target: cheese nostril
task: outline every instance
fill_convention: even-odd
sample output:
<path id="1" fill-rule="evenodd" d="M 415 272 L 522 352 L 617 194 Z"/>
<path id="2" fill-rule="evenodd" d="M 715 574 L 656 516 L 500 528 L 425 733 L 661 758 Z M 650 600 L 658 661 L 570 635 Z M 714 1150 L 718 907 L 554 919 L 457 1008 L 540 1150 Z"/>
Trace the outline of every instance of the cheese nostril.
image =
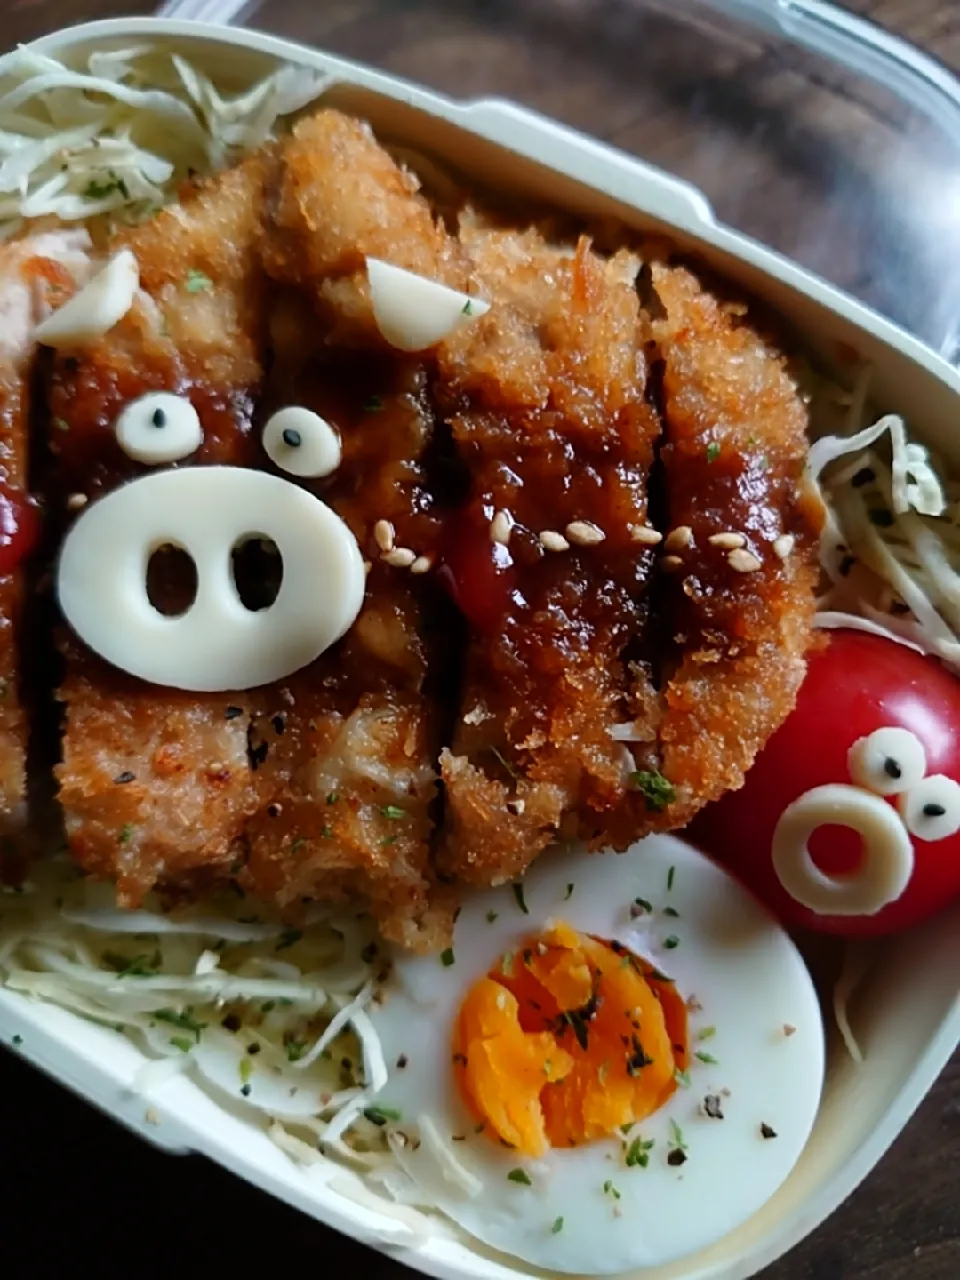
<path id="1" fill-rule="evenodd" d="M 835 879 L 854 877 L 862 871 L 865 853 L 863 840 L 858 832 L 849 827 L 831 823 L 825 823 L 814 830 L 808 841 L 809 854 L 814 866 L 826 876 Z"/>
<path id="2" fill-rule="evenodd" d="M 249 534 L 236 543 L 231 550 L 232 573 L 238 594 L 245 607 L 252 612 L 258 612 L 271 606 L 278 597 L 283 579 L 283 561 L 276 545 L 271 539 L 259 534 Z"/>
<path id="3" fill-rule="evenodd" d="M 196 566 L 190 555 L 182 548 L 168 543 L 154 551 L 148 562 L 146 576 L 146 588 L 148 599 L 155 609 L 165 617 L 179 617 L 186 613 L 195 602 L 198 586 L 198 576 Z"/>

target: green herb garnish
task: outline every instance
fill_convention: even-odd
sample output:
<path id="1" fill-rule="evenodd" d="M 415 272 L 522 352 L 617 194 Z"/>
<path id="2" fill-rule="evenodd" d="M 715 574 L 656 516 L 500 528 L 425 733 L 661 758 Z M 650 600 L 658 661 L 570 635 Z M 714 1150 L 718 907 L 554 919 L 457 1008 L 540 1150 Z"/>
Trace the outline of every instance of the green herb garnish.
<path id="1" fill-rule="evenodd" d="M 134 829 L 132 824 L 128 823 L 121 828 L 117 834 L 117 844 L 121 846 L 126 845 L 130 841 Z"/>
<path id="2" fill-rule="evenodd" d="M 697 1038 L 700 1042 L 709 1040 L 715 1037 L 717 1033 L 716 1027 L 711 1025 L 703 1028 L 697 1033 Z"/>
<path id="3" fill-rule="evenodd" d="M 697 1051 L 694 1056 L 703 1063 L 709 1065 L 719 1065 L 718 1059 L 709 1053 L 701 1051 Z"/>
<path id="4" fill-rule="evenodd" d="M 447 948 L 441 952 L 440 957 L 441 962 L 444 967 L 451 967 L 455 962 L 455 958 L 453 948 Z"/>
<path id="5" fill-rule="evenodd" d="M 679 938 L 675 935 L 669 935 L 663 942 L 663 947 L 668 950 L 676 949 L 680 944 Z"/>
<path id="6" fill-rule="evenodd" d="M 285 1039 L 284 1043 L 284 1047 L 288 1061 L 292 1063 L 300 1060 L 305 1054 L 307 1047 L 307 1043 L 293 1039 Z"/>
<path id="7" fill-rule="evenodd" d="M 552 1225 L 551 1230 L 551 1234 L 555 1235 L 560 1233 L 562 1231 L 564 1224 L 564 1216 L 558 1216 Z"/>
<path id="8" fill-rule="evenodd" d="M 193 1049 L 195 1042 L 190 1040 L 185 1037 L 171 1037 L 170 1044 L 184 1053 L 189 1053 Z"/>
<path id="9" fill-rule="evenodd" d="M 326 805 L 333 805 L 337 803 L 339 799 L 339 794 L 335 791 L 327 794 L 326 799 Z"/>
<path id="10" fill-rule="evenodd" d="M 120 978 L 133 977 L 152 977 L 157 975 L 161 961 L 161 954 L 157 950 L 151 957 L 144 954 L 137 955 L 131 959 L 120 953 L 106 951 L 102 953 L 102 959 L 107 966 L 115 971 Z"/>
<path id="11" fill-rule="evenodd" d="M 278 951 L 291 947 L 301 940 L 303 936 L 303 931 L 295 928 L 288 928 L 283 931 L 276 945 L 275 950 Z"/>
<path id="12" fill-rule="evenodd" d="M 156 1020 L 190 1032 L 194 1035 L 198 1044 L 203 1031 L 208 1024 L 197 1021 L 186 1013 L 179 1013 L 172 1009 L 164 1008 L 154 1012 L 151 1016 Z"/>
<path id="13" fill-rule="evenodd" d="M 55 429 L 62 432 L 66 432 L 70 430 L 69 423 L 64 419 L 59 417 L 55 417 L 52 424 Z"/>
<path id="14" fill-rule="evenodd" d="M 390 820 L 401 820 L 407 817 L 407 811 L 397 805 L 388 804 L 381 807 L 380 812 L 383 817 Z"/>
<path id="15" fill-rule="evenodd" d="M 714 442 L 707 445 L 706 450 L 706 456 L 708 463 L 714 462 L 719 456 L 721 451 L 721 447 L 719 443 Z"/>
<path id="16" fill-rule="evenodd" d="M 620 1200 L 622 1195 L 611 1180 L 606 1180 L 603 1185 L 603 1192 L 616 1200 Z"/>
<path id="17" fill-rule="evenodd" d="M 204 273 L 196 269 L 191 268 L 186 274 L 185 285 L 187 292 L 192 294 L 204 291 L 212 288 L 213 281 Z"/>
<path id="18" fill-rule="evenodd" d="M 676 867 L 672 865 L 669 869 L 667 879 L 667 893 L 671 892 L 674 886 L 676 871 Z"/>
<path id="19" fill-rule="evenodd" d="M 102 199 L 116 192 L 120 193 L 124 199 L 129 199 L 129 191 L 123 179 L 110 171 L 108 177 L 104 180 L 92 179 L 87 185 L 83 193 L 86 198 L 93 199 Z"/>
<path id="20" fill-rule="evenodd" d="M 526 1186 L 532 1186 L 532 1182 L 529 1176 L 525 1170 L 521 1168 L 515 1168 L 507 1173 L 507 1179 L 511 1182 Z"/>
<path id="21" fill-rule="evenodd" d="M 524 914 L 530 914 L 525 901 L 523 883 L 513 883 L 512 889 L 517 905 Z"/>
<path id="22" fill-rule="evenodd" d="M 655 813 L 662 812 L 677 799 L 674 786 L 657 771 L 637 771 L 629 775 L 629 785 L 642 794 L 648 810 Z"/>
<path id="23" fill-rule="evenodd" d="M 675 1119 L 671 1119 L 669 1123 L 671 1137 L 669 1145 L 673 1148 L 685 1151 L 687 1148 L 681 1128 Z"/>
<path id="24" fill-rule="evenodd" d="M 364 1117 L 369 1121 L 379 1127 L 383 1126 L 389 1122 L 399 1122 L 402 1117 L 402 1113 L 397 1109 L 381 1106 L 373 1106 L 364 1109 Z"/>
<path id="25" fill-rule="evenodd" d="M 674 1073 L 674 1078 L 678 1086 L 682 1088 L 690 1088 L 691 1080 L 688 1072 L 678 1069 Z"/>
<path id="26" fill-rule="evenodd" d="M 240 1061 L 239 1068 L 239 1073 L 242 1085 L 247 1085 L 252 1077 L 253 1073 L 253 1064 L 249 1057 L 245 1057 Z"/>
<path id="27" fill-rule="evenodd" d="M 567 901 L 570 899 L 574 891 L 575 886 L 574 883 L 567 883 L 566 890 L 564 900 Z"/>
<path id="28" fill-rule="evenodd" d="M 636 1137 L 625 1150 L 625 1163 L 628 1168 L 637 1167 L 646 1168 L 649 1163 L 649 1153 L 655 1146 L 655 1140 L 644 1140 L 640 1137 Z"/>

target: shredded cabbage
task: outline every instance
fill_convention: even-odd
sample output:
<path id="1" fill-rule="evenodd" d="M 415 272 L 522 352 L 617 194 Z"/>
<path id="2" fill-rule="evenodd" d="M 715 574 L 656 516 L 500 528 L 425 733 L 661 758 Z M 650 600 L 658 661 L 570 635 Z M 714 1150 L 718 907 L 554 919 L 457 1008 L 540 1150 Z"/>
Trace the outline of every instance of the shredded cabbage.
<path id="1" fill-rule="evenodd" d="M 125 48 L 91 53 L 84 67 L 69 66 L 48 55 L 22 48 L 8 66 L 0 99 L 0 240 L 15 234 L 28 219 L 51 215 L 70 222 L 105 215 L 136 222 L 170 199 L 177 183 L 192 173 L 205 173 L 222 168 L 272 137 L 280 121 L 317 98 L 330 80 L 326 75 L 285 65 L 236 96 L 225 96 L 197 66 L 157 44 L 146 42 Z"/>

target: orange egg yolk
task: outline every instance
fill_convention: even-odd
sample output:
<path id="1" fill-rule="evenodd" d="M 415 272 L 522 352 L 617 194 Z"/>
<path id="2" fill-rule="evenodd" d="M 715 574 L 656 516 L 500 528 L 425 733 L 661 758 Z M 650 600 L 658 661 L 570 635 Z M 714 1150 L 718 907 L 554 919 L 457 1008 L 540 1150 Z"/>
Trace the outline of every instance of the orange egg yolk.
<path id="1" fill-rule="evenodd" d="M 472 1114 L 488 1135 L 532 1157 L 540 1156 L 549 1147 L 573 1147 L 614 1134 L 621 1127 L 641 1121 L 659 1109 L 676 1089 L 676 1074 L 687 1069 L 688 1051 L 686 1006 L 670 981 L 621 945 L 582 935 L 563 922 L 525 940 L 518 952 L 505 954 L 488 974 L 473 985 L 462 1003 L 454 1033 L 453 1060 L 459 1089 Z"/>

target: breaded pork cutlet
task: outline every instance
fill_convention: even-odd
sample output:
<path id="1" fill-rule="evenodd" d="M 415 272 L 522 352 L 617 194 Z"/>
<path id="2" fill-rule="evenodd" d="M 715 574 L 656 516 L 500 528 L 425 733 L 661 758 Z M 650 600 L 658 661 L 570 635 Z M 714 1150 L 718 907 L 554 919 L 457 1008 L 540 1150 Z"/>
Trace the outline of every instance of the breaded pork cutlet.
<path id="1" fill-rule="evenodd" d="M 465 217 L 461 235 L 479 290 L 492 302 L 490 312 L 439 348 L 435 392 L 473 489 L 450 560 L 454 591 L 471 624 L 462 706 L 452 745 L 441 757 L 446 803 L 440 865 L 453 877 L 485 883 L 514 878 L 559 834 L 624 845 L 643 822 L 643 801 L 629 786 L 635 759 L 609 731 L 625 721 L 645 722 L 655 737 L 647 646 L 647 589 L 653 558 L 649 542 L 647 485 L 660 426 L 645 398 L 644 322 L 635 285 L 639 262 L 624 251 L 605 261 L 582 238 L 574 253 L 547 245 L 538 233 L 485 229 Z"/>
<path id="2" fill-rule="evenodd" d="M 805 654 L 811 643 L 821 515 L 810 498 L 801 496 L 801 477 L 807 450 L 807 413 L 781 356 L 702 287 L 686 269 L 654 265 L 651 282 L 664 312 L 653 328 L 663 363 L 664 444 L 661 451 L 670 529 L 665 545 L 669 587 L 664 602 L 675 648 L 662 654 L 663 703 L 659 739 L 660 770 L 677 794 L 655 822 L 664 828 L 685 825 L 704 803 L 740 786 L 756 755 L 793 708 L 805 671 Z"/>
<path id="3" fill-rule="evenodd" d="M 125 318 L 97 343 L 58 354 L 50 388 L 51 443 L 54 459 L 50 487 L 53 514 L 66 526 L 74 509 L 147 470 L 120 450 L 114 434 L 114 420 L 125 405 L 148 391 L 161 390 L 188 396 L 198 411 L 204 434 L 202 446 L 185 463 L 252 464 L 260 448 L 251 432 L 254 405 L 262 379 L 263 290 L 257 246 L 269 156 L 255 156 L 230 172 L 186 188 L 180 201 L 143 225 L 118 235 L 109 249 L 131 248 L 139 262 L 142 296 Z M 64 707 L 63 762 L 58 768 L 59 792 L 70 849 L 85 870 L 117 882 L 119 903 L 134 907 L 155 884 L 171 884 L 194 872 L 226 871 L 235 855 L 246 817 L 256 809 L 255 780 L 247 755 L 247 720 L 238 712 L 239 696 L 188 694 L 143 683 L 106 664 L 71 635 L 64 640 L 65 674 L 59 695 Z M 174 565 L 162 577 L 161 588 L 175 598 L 185 587 Z"/>
<path id="4" fill-rule="evenodd" d="M 249 860 L 240 881 L 258 895 L 288 908 L 306 900 L 352 897 L 369 902 L 386 936 L 410 946 L 441 946 L 451 923 L 429 869 L 442 709 L 427 688 L 430 660 L 423 615 L 431 589 L 425 572 L 435 562 L 439 527 L 423 466 L 434 425 L 424 361 L 388 348 L 370 316 L 365 257 L 380 255 L 434 277 L 456 273 L 456 258 L 411 178 L 398 169 L 363 126 L 334 112 L 323 112 L 299 125 L 283 152 L 273 221 L 265 240 L 264 259 L 273 277 L 283 282 L 274 317 L 275 363 L 268 392 L 271 407 L 294 403 L 311 408 L 336 427 L 342 442 L 342 463 L 326 481 L 304 481 L 345 519 L 371 563 L 363 609 L 347 636 L 319 660 L 284 683 L 256 720 L 252 742 L 266 791 L 263 806 L 248 827 Z"/>
<path id="5" fill-rule="evenodd" d="M 0 835 L 21 835 L 25 813 L 27 743 L 30 730 L 21 692 L 21 650 L 26 561 L 38 537 L 38 514 L 28 501 L 29 421 L 31 378 L 37 349 L 33 336 L 34 325 L 52 308 L 67 300 L 86 275 L 88 238 L 84 232 L 52 230 L 0 247 L 0 760 Z M 5 860 L 0 849 L 0 871 Z"/>

